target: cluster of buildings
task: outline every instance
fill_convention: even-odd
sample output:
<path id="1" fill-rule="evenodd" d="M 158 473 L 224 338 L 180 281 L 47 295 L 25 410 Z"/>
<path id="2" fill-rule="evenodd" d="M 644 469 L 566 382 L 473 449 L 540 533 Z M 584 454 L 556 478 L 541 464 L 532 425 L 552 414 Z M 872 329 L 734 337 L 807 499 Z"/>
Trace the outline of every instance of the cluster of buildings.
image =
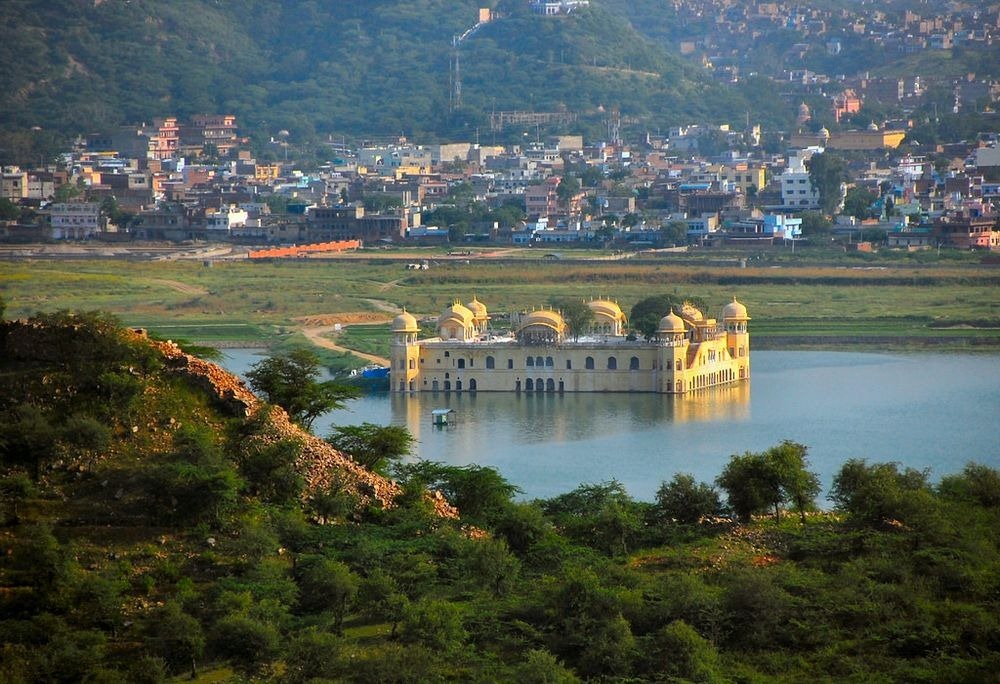
<path id="1" fill-rule="evenodd" d="M 1000 8 L 980 3 L 924 3 L 918 11 L 913 4 L 895 0 L 880 2 L 877 9 L 869 3 L 831 5 L 819 3 L 755 2 L 746 3 L 733 0 L 673 0 L 673 10 L 686 20 L 679 23 L 671 36 L 683 54 L 699 60 L 723 81 L 738 81 L 749 71 L 786 82 L 790 86 L 822 86 L 835 83 L 886 105 L 907 98 L 919 98 L 925 88 L 936 80 L 915 74 L 910 79 L 884 79 L 832 77 L 816 71 L 816 64 L 827 64 L 833 74 L 852 73 L 855 69 L 836 70 L 839 63 L 850 63 L 855 54 L 905 55 L 923 51 L 990 50 L 1000 31 Z M 956 88 L 956 104 L 969 106 L 984 96 L 995 95 L 1000 83 L 974 77 L 948 83 Z M 790 31 L 798 40 L 785 48 L 779 63 L 753 60 L 758 45 L 772 41 L 786 41 Z"/>
<path id="2" fill-rule="evenodd" d="M 169 118 L 80 139 L 58 164 L 38 169 L 2 168 L 0 196 L 21 205 L 33 219 L 0 223 L 0 235 L 8 240 L 217 241 L 256 245 L 295 244 L 356 240 L 368 245 L 476 241 L 526 245 L 561 243 L 625 243 L 645 247 L 788 242 L 802 237 L 802 213 L 821 209 L 823 199 L 808 170 L 811 157 L 831 149 L 851 154 L 851 182 L 841 187 L 841 201 L 850 186 L 868 188 L 875 198 L 867 224 L 843 218 L 836 228 L 848 233 L 873 226 L 900 236 L 888 244 L 899 247 L 951 246 L 993 248 L 997 246 L 996 214 L 1000 161 L 996 138 L 934 148 L 922 157 L 900 146 L 905 130 L 873 124 L 862 131 L 797 132 L 787 136 L 783 152 L 764 151 L 761 128 L 688 124 L 629 144 L 613 129 L 609 141 L 588 142 L 578 135 L 548 136 L 513 146 L 464 142 L 420 145 L 402 138 L 353 148 L 329 142 L 330 162 L 306 171 L 292 161 L 258 161 L 249 153 L 232 116 L 199 116 L 186 123 Z M 436 209 L 473 206 L 518 208 L 514 216 L 472 223 L 459 232 Z M 288 153 L 286 135 L 271 141 L 273 159 Z M 809 120 L 808 106 L 798 109 L 803 123 Z"/>
<path id="3" fill-rule="evenodd" d="M 465 306 L 457 301 L 434 320 L 436 336 L 421 338 L 417 318 L 404 311 L 392 323 L 390 385 L 394 392 L 481 391 L 532 392 L 648 392 L 668 394 L 685 394 L 715 386 L 746 382 L 750 377 L 750 344 L 747 309 L 735 299 L 723 308 L 721 322 L 687 303 L 677 312 L 665 312 L 652 338 L 644 341 L 628 334 L 627 318 L 616 302 L 603 299 L 587 302 L 593 316 L 587 330 L 571 332 L 559 310 L 541 309 L 512 315 L 509 328 L 494 329 L 486 306 L 475 298 Z"/>

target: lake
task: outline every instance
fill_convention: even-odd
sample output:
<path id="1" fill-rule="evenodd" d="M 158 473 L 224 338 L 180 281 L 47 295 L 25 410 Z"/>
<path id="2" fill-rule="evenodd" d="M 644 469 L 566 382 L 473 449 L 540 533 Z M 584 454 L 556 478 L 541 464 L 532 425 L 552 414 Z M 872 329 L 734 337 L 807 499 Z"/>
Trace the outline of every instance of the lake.
<path id="1" fill-rule="evenodd" d="M 636 499 L 651 500 L 661 483 L 681 471 L 711 483 L 733 453 L 762 450 L 788 439 L 808 445 L 811 469 L 820 475 L 825 495 L 837 470 L 849 458 L 899 462 L 918 469 L 930 469 L 932 480 L 961 470 L 969 460 L 1000 468 L 1000 356 L 929 353 L 895 354 L 805 351 L 754 351 L 753 376 L 750 384 L 712 389 L 689 396 L 642 394 L 563 394 L 463 393 L 373 394 L 351 402 L 345 410 L 330 413 L 314 422 L 314 433 L 325 437 L 333 426 L 366 422 L 407 426 L 416 439 L 415 457 L 460 465 L 475 463 L 492 466 L 523 491 L 523 498 L 545 498 L 569 491 L 580 484 L 618 479 Z M 223 365 L 240 375 L 261 358 L 251 350 L 226 350 Z M 431 409 L 455 408 L 456 424 L 445 428 L 431 426 Z"/>

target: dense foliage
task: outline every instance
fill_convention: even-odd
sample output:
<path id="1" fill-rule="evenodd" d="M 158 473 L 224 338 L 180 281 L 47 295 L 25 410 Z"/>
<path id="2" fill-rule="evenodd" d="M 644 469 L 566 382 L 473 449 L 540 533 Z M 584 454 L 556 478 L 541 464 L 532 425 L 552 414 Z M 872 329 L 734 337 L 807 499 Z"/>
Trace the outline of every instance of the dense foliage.
<path id="1" fill-rule="evenodd" d="M 323 139 L 326 134 L 440 136 L 472 137 L 477 126 L 486 132 L 490 110 L 568 110 L 582 114 L 577 129 L 604 130 L 603 108 L 620 107 L 624 114 L 648 117 L 651 125 L 665 126 L 682 118 L 715 118 L 719 111 L 745 112 L 749 104 L 741 93 L 702 80 L 701 71 L 680 61 L 664 44 L 644 36 L 618 12 L 597 3 L 562 20 L 539 19 L 522 1 L 484 3 L 471 0 L 393 0 L 323 3 L 309 1 L 220 3 L 207 0 L 100 2 L 13 0 L 0 4 L 0 65 L 0 88 L 7 96 L 0 108 L 0 130 L 22 130 L 26 140 L 11 138 L 3 148 L 51 145 L 49 130 L 74 135 L 116 124 L 150 121 L 157 116 L 223 112 L 236 114 L 245 130 L 266 137 L 288 129 L 291 143 Z M 492 5 L 504 16 L 465 40 L 460 49 L 463 108 L 452 108 L 449 68 L 453 58 L 452 38 L 475 25 L 479 6 Z M 763 115 L 774 115 L 775 107 L 766 100 L 750 107 Z"/>
<path id="2" fill-rule="evenodd" d="M 31 357 L 11 348 L 10 325 L 0 325 L 0 488 L 3 498 L 0 565 L 0 681 L 157 682 L 191 673 L 216 682 L 228 676 L 286 682 L 572 681 L 988 681 L 1000 666 L 1000 472 L 976 463 L 933 484 L 925 472 L 857 459 L 845 462 L 830 493 L 838 512 L 774 518 L 760 513 L 789 505 L 807 512 L 816 493 L 803 446 L 787 441 L 763 452 L 735 456 L 719 480 L 732 510 L 740 487 L 764 491 L 745 525 L 724 517 L 718 490 L 681 473 L 661 487 L 654 503 L 635 501 L 617 482 L 589 483 L 547 501 L 514 501 L 517 490 L 492 468 L 424 462 L 398 464 L 393 471 L 406 490 L 396 507 L 350 514 L 331 506 L 319 514 L 290 467 L 299 453 L 294 440 L 247 442 L 255 422 L 225 417 L 201 392 L 164 371 L 147 346 L 133 343 L 106 316 L 59 316 L 52 337 Z M 462 521 L 435 517 L 423 493 L 437 487 L 464 511 Z"/>

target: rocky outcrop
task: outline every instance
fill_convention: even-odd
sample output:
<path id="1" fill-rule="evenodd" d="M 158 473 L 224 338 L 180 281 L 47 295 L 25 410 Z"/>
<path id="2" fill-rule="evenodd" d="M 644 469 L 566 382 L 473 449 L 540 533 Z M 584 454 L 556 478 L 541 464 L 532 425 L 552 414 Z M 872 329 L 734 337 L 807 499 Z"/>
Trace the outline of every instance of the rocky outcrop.
<path id="1" fill-rule="evenodd" d="M 329 489 L 334 484 L 347 489 L 357 496 L 362 504 L 377 503 L 384 507 L 391 507 L 402 491 L 398 484 L 366 469 L 322 439 L 309 433 L 291 421 L 285 411 L 279 407 L 266 405 L 253 393 L 239 377 L 214 364 L 185 353 L 174 343 L 148 340 L 162 354 L 169 369 L 181 375 L 213 396 L 225 410 L 235 416 L 247 418 L 260 418 L 258 412 L 267 411 L 266 419 L 259 422 L 265 427 L 252 438 L 265 441 L 293 439 L 303 444 L 297 463 L 297 468 L 305 480 L 305 496 L 309 497 L 312 493 Z M 436 513 L 443 517 L 458 518 L 458 511 L 446 501 L 440 492 L 432 492 L 431 497 Z"/>

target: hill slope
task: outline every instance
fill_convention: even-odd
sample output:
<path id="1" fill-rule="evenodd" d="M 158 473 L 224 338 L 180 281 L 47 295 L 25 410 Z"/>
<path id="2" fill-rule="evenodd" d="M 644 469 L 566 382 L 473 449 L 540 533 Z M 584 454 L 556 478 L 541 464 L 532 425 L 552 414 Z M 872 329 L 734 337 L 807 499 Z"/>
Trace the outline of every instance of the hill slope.
<path id="1" fill-rule="evenodd" d="M 564 18 L 543 18 L 532 14 L 521 0 L 493 3 L 500 17 L 466 39 L 460 49 L 463 108 L 451 108 L 452 39 L 475 24 L 479 0 L 370 0 L 363 3 L 320 3 L 305 1 L 220 3 L 202 0 L 108 2 L 11 0 L 0 5 L 0 86 L 9 95 L 0 107 L 0 128 L 11 129 L 35 126 L 70 134 L 161 116 L 219 112 L 235 112 L 245 130 L 269 135 L 286 128 L 300 140 L 323 134 L 471 136 L 476 127 L 486 129 L 490 110 L 569 108 L 584 114 L 576 129 L 601 130 L 606 110 L 617 105 L 625 116 L 640 116 L 650 128 L 701 116 L 721 121 L 741 120 L 748 102 L 739 92 L 703 80 L 703 73 L 672 56 L 665 46 L 641 35 L 626 18 L 597 2 Z M 769 114 L 763 97 L 754 110 Z"/>

